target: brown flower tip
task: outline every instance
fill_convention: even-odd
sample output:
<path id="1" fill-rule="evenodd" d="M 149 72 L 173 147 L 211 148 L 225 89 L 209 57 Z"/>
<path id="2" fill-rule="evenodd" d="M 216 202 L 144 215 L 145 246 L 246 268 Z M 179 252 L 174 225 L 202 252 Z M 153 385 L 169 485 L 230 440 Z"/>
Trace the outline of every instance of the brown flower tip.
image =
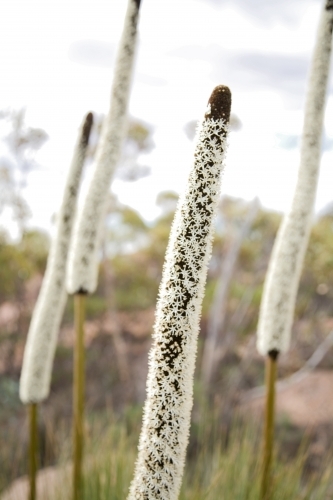
<path id="1" fill-rule="evenodd" d="M 220 86 L 215 87 L 212 93 L 208 102 L 210 106 L 210 110 L 206 113 L 205 117 L 215 120 L 223 119 L 227 122 L 229 122 L 230 115 L 231 109 L 231 93 L 229 87 L 222 85 L 218 85 Z"/>
<path id="2" fill-rule="evenodd" d="M 93 114 L 90 112 L 89 112 L 86 117 L 84 123 L 82 131 L 82 142 L 85 147 L 88 143 L 91 130 L 93 123 Z"/>
<path id="3" fill-rule="evenodd" d="M 279 351 L 275 349 L 273 349 L 268 352 L 268 356 L 274 361 L 276 361 L 277 358 L 279 354 Z"/>
<path id="4" fill-rule="evenodd" d="M 326 10 L 330 10 L 333 9 L 333 0 L 327 0 L 326 7 L 325 5 Z"/>
<path id="5" fill-rule="evenodd" d="M 133 0 L 137 7 L 138 10 L 140 7 L 141 0 Z"/>

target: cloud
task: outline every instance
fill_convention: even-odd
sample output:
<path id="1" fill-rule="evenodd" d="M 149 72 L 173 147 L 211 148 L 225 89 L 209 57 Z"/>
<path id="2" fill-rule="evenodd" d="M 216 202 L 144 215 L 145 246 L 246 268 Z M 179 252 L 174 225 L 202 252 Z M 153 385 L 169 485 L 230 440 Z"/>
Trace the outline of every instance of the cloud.
<path id="1" fill-rule="evenodd" d="M 241 54 L 235 54 L 231 57 L 227 58 L 229 69 L 237 74 L 237 79 L 242 82 L 247 86 L 268 88 L 282 95 L 283 98 L 298 104 L 300 99 L 303 100 L 307 78 L 308 71 L 310 62 L 306 56 L 299 55 L 273 54 L 253 52 L 245 52 Z M 219 74 L 217 68 L 214 73 Z"/>
<path id="2" fill-rule="evenodd" d="M 114 63 L 116 46 L 108 43 L 94 40 L 80 40 L 71 44 L 68 51 L 68 55 L 70 60 L 77 63 L 90 66 L 105 67 L 112 67 Z"/>
<path id="3" fill-rule="evenodd" d="M 79 40 L 71 44 L 68 51 L 68 57 L 73 62 L 87 66 L 92 66 L 101 68 L 112 68 L 115 63 L 117 45 L 94 40 L 86 40 Z M 152 86 L 163 86 L 167 84 L 167 80 L 156 76 L 147 74 L 142 72 L 138 72 L 135 77 L 139 82 Z"/>
<path id="4" fill-rule="evenodd" d="M 321 0 L 279 0 L 279 2 L 263 0 L 224 0 L 222 3 L 221 0 L 202 0 L 206 3 L 210 3 L 219 8 L 231 7 L 241 11 L 255 22 L 259 24 L 267 23 L 272 24 L 283 21 L 282 22 L 290 24 L 296 24 L 300 17 L 300 14 L 304 11 L 311 5 L 321 3 Z"/>
<path id="5" fill-rule="evenodd" d="M 211 63 L 211 77 L 215 83 L 222 81 L 236 89 L 245 90 L 270 90 L 275 92 L 283 98 L 289 108 L 299 108 L 303 105 L 311 59 L 305 55 L 295 54 L 283 54 L 252 51 L 233 52 L 216 44 L 207 46 L 191 45 L 180 47 L 171 51 L 170 55 L 191 60 L 203 60 Z M 331 83 L 329 92 L 333 92 L 333 84 Z"/>
<path id="6" fill-rule="evenodd" d="M 284 149 L 289 150 L 295 149 L 300 147 L 301 139 L 299 135 L 276 133 L 276 141 L 277 147 Z M 322 152 L 327 152 L 333 150 L 333 138 L 327 135 L 325 131 L 324 132 L 322 142 Z"/>

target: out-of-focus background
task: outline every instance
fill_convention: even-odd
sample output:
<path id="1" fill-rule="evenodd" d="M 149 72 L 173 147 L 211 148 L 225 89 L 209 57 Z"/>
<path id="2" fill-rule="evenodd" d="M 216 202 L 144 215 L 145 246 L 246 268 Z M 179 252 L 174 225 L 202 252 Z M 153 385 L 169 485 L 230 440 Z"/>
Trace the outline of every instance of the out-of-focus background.
<path id="1" fill-rule="evenodd" d="M 307 76 L 322 2 L 315 0 L 285 0 L 277 3 L 258 0 L 201 0 L 163 1 L 143 0 L 140 21 L 140 36 L 129 111 L 129 126 L 122 157 L 112 186 L 100 268 L 100 283 L 96 294 L 88 299 L 86 338 L 87 356 L 87 433 L 92 435 L 96 425 L 102 435 L 110 420 L 125 422 L 125 431 L 131 438 L 131 465 L 135 456 L 135 442 L 140 425 L 155 307 L 167 241 L 178 195 L 183 190 L 192 160 L 196 123 L 203 115 L 209 95 L 216 84 L 230 85 L 233 96 L 230 142 L 222 184 L 222 195 L 216 222 L 216 234 L 202 314 L 195 386 L 195 401 L 189 455 L 193 460 L 203 439 L 199 424 L 203 414 L 214 414 L 214 423 L 227 441 L 235 412 L 246 408 L 246 414 L 262 415 L 261 388 L 265 363 L 255 350 L 255 333 L 263 282 L 281 213 L 288 208 L 296 180 Z M 27 430 L 25 409 L 18 399 L 18 386 L 26 333 L 41 282 L 78 126 L 87 110 L 95 112 L 95 126 L 86 166 L 83 194 L 87 187 L 103 115 L 107 112 L 115 56 L 126 7 L 126 1 L 3 1 L 0 102 L 0 360 L 0 491 L 26 471 Z M 333 162 L 332 87 L 330 83 L 326 114 L 322 161 L 314 224 L 298 295 L 291 352 L 281 357 L 278 375 L 289 379 L 278 397 L 278 429 L 287 462 L 294 457 L 305 435 L 309 441 L 306 473 L 320 472 L 333 430 L 333 406 L 331 399 L 333 353 L 329 334 L 333 328 L 333 219 L 332 166 Z M 42 405 L 40 422 L 41 466 L 53 465 L 69 452 L 72 371 L 73 303 L 69 298 L 59 338 L 50 398 Z M 212 314 L 220 315 L 213 361 L 205 366 L 203 354 L 206 340 L 212 333 Z M 287 378 L 296 372 L 300 382 Z"/>
<path id="2" fill-rule="evenodd" d="M 156 193 L 163 190 L 181 191 L 187 177 L 193 147 L 188 138 L 193 132 L 193 123 L 202 117 L 208 98 L 214 86 L 220 84 L 230 85 L 233 96 L 232 110 L 238 119 L 238 131 L 231 136 L 227 167 L 223 182 L 223 193 L 249 200 L 257 195 L 264 206 L 280 211 L 286 209 L 292 194 L 297 172 L 306 83 L 321 5 L 320 0 L 285 0 L 278 3 L 258 0 L 202 0 L 164 1 L 142 0 L 140 20 L 140 38 L 129 110 L 131 114 L 151 127 L 155 148 L 141 159 L 151 168 L 151 175 L 131 185 L 118 179 L 112 188 L 121 201 L 134 207 L 149 221 L 160 213 L 155 204 Z M 84 114 L 89 110 L 103 114 L 107 112 L 117 44 L 121 33 L 126 5 L 126 0 L 56 1 L 4 1 L 2 11 L 3 21 L 0 63 L 2 69 L 0 109 L 24 109 L 27 125 L 45 130 L 50 138 L 35 155 L 40 167 L 30 171 L 23 191 L 32 212 L 30 224 L 50 230 L 52 216 L 60 203 L 65 172 L 70 160 L 77 129 Z M 318 210 L 331 200 L 331 168 L 333 157 L 333 133 L 329 126 L 333 103 L 331 83 L 327 109 L 321 176 L 316 206 Z M 4 212 L 1 221 L 6 227 L 10 226 L 10 213 Z M 1 156 L 6 155 L 7 149 L 2 145 Z"/>

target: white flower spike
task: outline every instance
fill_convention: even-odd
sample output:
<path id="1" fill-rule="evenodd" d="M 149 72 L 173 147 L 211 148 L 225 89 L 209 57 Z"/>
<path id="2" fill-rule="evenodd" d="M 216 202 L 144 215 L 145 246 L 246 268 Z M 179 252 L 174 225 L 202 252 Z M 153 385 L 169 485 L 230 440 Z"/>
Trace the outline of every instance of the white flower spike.
<path id="1" fill-rule="evenodd" d="M 326 0 L 320 21 L 313 57 L 306 103 L 303 130 L 300 165 L 297 184 L 291 208 L 284 218 L 279 230 L 273 249 L 265 282 L 259 317 L 257 346 L 258 350 L 263 356 L 273 352 L 286 352 L 289 347 L 296 298 L 302 266 L 310 232 L 312 215 L 315 198 L 320 162 L 321 144 L 324 112 L 331 53 L 333 17 L 333 0 Z"/>
<path id="2" fill-rule="evenodd" d="M 86 117 L 80 131 L 69 171 L 61 208 L 57 217 L 57 226 L 56 235 L 51 247 L 47 263 L 47 267 L 37 302 L 33 312 L 24 353 L 20 384 L 20 398 L 23 403 L 37 403 L 47 398 L 49 393 L 52 369 L 57 337 L 67 297 L 66 288 L 66 272 L 67 258 L 76 206 L 77 198 L 86 151 L 93 120 L 93 116 L 90 112 Z"/>
<path id="3" fill-rule="evenodd" d="M 182 478 L 189 432 L 191 411 L 193 400 L 193 379 L 200 317 L 208 264 L 211 255 L 213 232 L 213 221 L 220 193 L 220 181 L 225 153 L 231 102 L 230 90 L 224 86 L 218 86 L 214 90 L 210 98 L 205 118 L 197 132 L 194 164 L 189 176 L 188 184 L 184 195 L 179 201 L 170 235 L 157 307 L 153 346 L 150 353 L 147 386 L 147 395 L 135 474 L 129 493 L 129 500 L 175 500 L 178 496 Z"/>
<path id="4" fill-rule="evenodd" d="M 71 246 L 68 269 L 67 289 L 69 293 L 93 293 L 97 287 L 98 269 L 98 259 L 109 190 L 111 180 L 121 153 L 121 149 L 126 130 L 127 112 L 135 53 L 140 0 L 129 0 L 128 7 L 125 19 L 122 37 L 120 42 L 111 93 L 111 102 L 109 112 L 105 120 L 98 148 L 96 154 L 96 162 L 93 177 L 82 209 L 75 224 L 73 241 Z"/>

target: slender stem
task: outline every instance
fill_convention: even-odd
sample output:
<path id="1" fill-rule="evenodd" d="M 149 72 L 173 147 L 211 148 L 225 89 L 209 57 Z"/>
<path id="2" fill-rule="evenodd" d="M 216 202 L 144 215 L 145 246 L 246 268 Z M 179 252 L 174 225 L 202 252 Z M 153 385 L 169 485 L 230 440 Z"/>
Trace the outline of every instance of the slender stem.
<path id="1" fill-rule="evenodd" d="M 73 394 L 73 451 L 74 455 L 73 460 L 73 500 L 82 500 L 82 470 L 83 452 L 84 430 L 84 392 L 85 388 L 84 379 L 85 363 L 84 340 L 85 301 L 87 295 L 80 293 L 74 295 L 75 321 L 75 335 L 74 358 L 74 371 Z"/>
<path id="2" fill-rule="evenodd" d="M 274 432 L 275 400 L 275 384 L 277 368 L 277 363 L 278 351 L 274 350 L 269 352 L 266 361 L 266 396 L 265 421 L 263 451 L 262 479 L 261 486 L 261 500 L 269 500 L 271 492 L 271 468 L 273 452 Z"/>
<path id="3" fill-rule="evenodd" d="M 32 402 L 29 406 L 29 427 L 30 435 L 29 458 L 29 479 L 30 485 L 29 500 L 36 500 L 36 479 L 38 464 L 38 448 L 37 425 L 37 404 Z"/>

